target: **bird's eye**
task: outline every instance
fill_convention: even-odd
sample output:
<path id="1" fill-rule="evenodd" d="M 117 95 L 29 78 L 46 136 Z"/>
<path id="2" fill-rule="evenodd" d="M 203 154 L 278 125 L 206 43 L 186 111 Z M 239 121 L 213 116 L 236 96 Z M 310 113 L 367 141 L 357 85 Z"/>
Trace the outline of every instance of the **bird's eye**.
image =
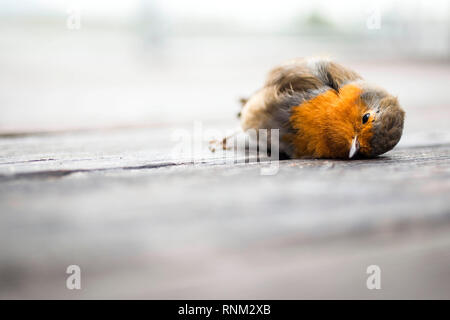
<path id="1" fill-rule="evenodd" d="M 368 121 L 370 117 L 370 113 L 366 113 L 363 117 L 362 119 L 362 123 L 364 124 L 368 122 L 366 121 Z"/>

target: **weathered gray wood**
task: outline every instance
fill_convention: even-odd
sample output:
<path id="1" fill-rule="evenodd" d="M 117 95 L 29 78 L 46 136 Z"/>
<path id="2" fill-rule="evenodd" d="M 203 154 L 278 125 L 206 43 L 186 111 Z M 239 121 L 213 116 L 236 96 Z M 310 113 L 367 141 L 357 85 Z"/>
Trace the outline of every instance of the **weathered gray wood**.
<path id="1" fill-rule="evenodd" d="M 170 157 L 171 146 L 164 131 L 154 129 L 75 135 L 34 136 L 0 140 L 2 147 L 0 187 L 0 297 L 7 298 L 272 298 L 450 298 L 448 271 L 450 267 L 450 181 L 450 145 L 399 148 L 377 159 L 348 161 L 313 160 L 281 160 L 278 174 L 271 176 L 260 176 L 261 163 L 223 164 L 217 155 L 204 150 L 192 160 Z M 80 292 L 65 289 L 65 268 L 71 264 L 81 265 L 83 278 Z M 373 263 L 379 265 L 383 271 L 382 290 L 374 292 L 365 288 L 366 268 Z"/>

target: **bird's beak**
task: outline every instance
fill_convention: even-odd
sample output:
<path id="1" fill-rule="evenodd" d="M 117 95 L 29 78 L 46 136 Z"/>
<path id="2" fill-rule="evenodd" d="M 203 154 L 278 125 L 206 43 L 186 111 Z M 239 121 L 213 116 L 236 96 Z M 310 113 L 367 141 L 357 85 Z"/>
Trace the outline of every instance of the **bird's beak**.
<path id="1" fill-rule="evenodd" d="M 357 136 L 355 136 L 352 141 L 351 147 L 349 153 L 349 159 L 353 158 L 358 152 L 360 148 L 360 145 Z"/>

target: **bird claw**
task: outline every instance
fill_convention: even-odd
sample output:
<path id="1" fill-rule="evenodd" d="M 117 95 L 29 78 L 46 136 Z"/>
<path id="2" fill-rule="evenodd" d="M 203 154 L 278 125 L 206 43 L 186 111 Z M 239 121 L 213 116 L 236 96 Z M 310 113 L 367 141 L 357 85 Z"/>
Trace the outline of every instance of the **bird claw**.
<path id="1" fill-rule="evenodd" d="M 221 140 L 213 140 L 209 141 L 209 145 L 208 147 L 211 152 L 215 152 L 217 148 L 222 148 L 222 150 L 229 150 L 233 147 L 227 145 L 227 137 L 226 137 Z"/>

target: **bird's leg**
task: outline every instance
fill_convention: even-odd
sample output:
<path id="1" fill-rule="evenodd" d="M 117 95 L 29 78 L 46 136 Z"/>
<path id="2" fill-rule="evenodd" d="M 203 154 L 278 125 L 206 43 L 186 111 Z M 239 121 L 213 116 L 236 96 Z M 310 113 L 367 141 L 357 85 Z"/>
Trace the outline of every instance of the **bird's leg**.
<path id="1" fill-rule="evenodd" d="M 217 148 L 221 148 L 220 147 L 224 150 L 229 150 L 234 146 L 228 144 L 229 140 L 234 137 L 241 133 L 241 130 L 237 130 L 230 135 L 229 135 L 219 140 L 213 140 L 209 141 L 209 146 L 208 146 L 211 152 L 215 152 Z"/>

